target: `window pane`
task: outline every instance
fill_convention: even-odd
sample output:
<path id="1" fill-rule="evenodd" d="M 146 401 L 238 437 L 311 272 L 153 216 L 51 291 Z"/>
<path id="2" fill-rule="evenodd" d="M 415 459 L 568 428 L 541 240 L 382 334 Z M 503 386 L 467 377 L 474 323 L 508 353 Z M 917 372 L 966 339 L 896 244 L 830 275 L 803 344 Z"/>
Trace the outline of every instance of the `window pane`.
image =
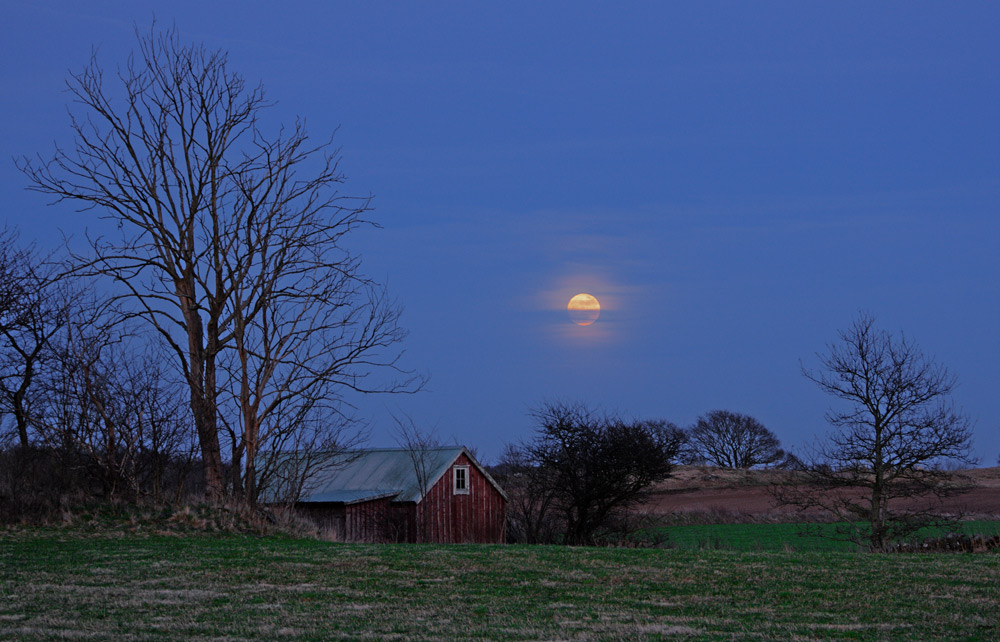
<path id="1" fill-rule="evenodd" d="M 454 488 L 455 492 L 468 492 L 468 467 L 460 467 L 456 466 L 454 469 Z"/>

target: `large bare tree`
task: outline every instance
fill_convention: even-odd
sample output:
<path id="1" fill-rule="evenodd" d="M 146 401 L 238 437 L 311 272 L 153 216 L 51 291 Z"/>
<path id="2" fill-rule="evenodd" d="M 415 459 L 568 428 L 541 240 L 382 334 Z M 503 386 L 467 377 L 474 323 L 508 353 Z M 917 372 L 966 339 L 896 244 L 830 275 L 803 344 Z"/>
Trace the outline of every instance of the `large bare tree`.
<path id="1" fill-rule="evenodd" d="M 151 323 L 173 355 L 187 387 L 201 454 L 206 493 L 211 500 L 225 495 L 220 437 L 220 407 L 231 392 L 238 400 L 241 427 L 234 448 L 251 468 L 269 412 L 293 398 L 317 400 L 325 384 L 380 391 L 387 386 L 364 386 L 362 374 L 375 366 L 396 364 L 391 346 L 403 336 L 396 324 L 399 315 L 375 286 L 360 276 L 358 261 L 343 247 L 344 235 L 365 223 L 370 200 L 341 196 L 337 152 L 325 144 L 313 145 L 300 122 L 269 137 L 261 131 L 261 114 L 269 105 L 262 89 L 229 70 L 225 53 L 182 44 L 175 30 L 154 30 L 138 36 L 138 49 L 116 73 L 107 74 L 94 55 L 83 71 L 69 78 L 74 147 L 57 149 L 52 159 L 20 162 L 32 189 L 93 210 L 117 224 L 118 236 L 92 238 L 90 254 L 78 257 L 80 273 L 105 276 L 116 282 L 131 314 Z M 220 369 L 227 350 L 235 350 L 236 367 Z"/>
<path id="2" fill-rule="evenodd" d="M 826 414 L 835 431 L 817 446 L 812 463 L 804 473 L 809 484 L 779 489 L 779 498 L 804 508 L 822 508 L 848 524 L 844 534 L 867 544 L 874 550 L 883 550 L 894 540 L 911 534 L 935 518 L 938 500 L 965 490 L 944 465 L 950 461 L 969 462 L 971 432 L 968 420 L 949 400 L 958 380 L 947 369 L 925 356 L 913 341 L 900 334 L 898 338 L 876 327 L 874 317 L 862 313 L 848 330 L 840 333 L 840 342 L 829 345 L 826 354 L 820 355 L 820 370 L 802 369 L 805 376 L 841 403 Z"/>

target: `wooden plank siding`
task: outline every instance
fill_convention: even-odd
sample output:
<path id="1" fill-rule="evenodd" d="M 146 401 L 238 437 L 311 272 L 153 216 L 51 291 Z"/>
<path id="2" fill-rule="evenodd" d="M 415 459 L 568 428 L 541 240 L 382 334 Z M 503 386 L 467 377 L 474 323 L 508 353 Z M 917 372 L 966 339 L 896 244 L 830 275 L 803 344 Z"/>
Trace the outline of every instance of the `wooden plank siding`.
<path id="1" fill-rule="evenodd" d="M 380 499 L 371 501 L 346 505 L 346 541 L 365 542 L 373 542 L 392 541 L 391 536 L 394 530 L 389 522 L 393 514 L 388 499 Z"/>
<path id="2" fill-rule="evenodd" d="M 501 543 L 505 541 L 506 501 L 500 493 L 464 454 L 459 456 L 445 474 L 439 479 L 416 507 L 416 534 L 415 541 L 447 543 Z M 453 486 L 453 470 L 455 466 L 469 466 L 469 494 L 455 494 Z"/>

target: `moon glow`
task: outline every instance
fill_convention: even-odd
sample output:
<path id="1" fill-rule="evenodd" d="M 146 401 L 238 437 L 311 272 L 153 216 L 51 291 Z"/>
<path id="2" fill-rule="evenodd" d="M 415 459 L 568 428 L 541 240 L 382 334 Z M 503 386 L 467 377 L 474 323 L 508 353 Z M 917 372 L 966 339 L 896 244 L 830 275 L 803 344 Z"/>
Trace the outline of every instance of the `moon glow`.
<path id="1" fill-rule="evenodd" d="M 600 312 L 600 305 L 598 301 L 594 296 L 585 293 L 581 293 L 572 297 L 567 305 L 567 309 L 572 322 L 581 326 L 586 326 L 595 322 L 599 316 Z"/>

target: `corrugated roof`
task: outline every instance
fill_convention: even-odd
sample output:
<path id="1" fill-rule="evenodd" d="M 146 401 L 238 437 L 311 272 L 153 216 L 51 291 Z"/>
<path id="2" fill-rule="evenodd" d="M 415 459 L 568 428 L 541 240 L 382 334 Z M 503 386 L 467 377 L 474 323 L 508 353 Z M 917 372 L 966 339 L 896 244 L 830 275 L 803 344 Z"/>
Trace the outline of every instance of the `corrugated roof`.
<path id="1" fill-rule="evenodd" d="M 300 500 L 304 502 L 342 502 L 350 503 L 392 496 L 396 502 L 419 502 L 425 493 L 448 469 L 453 462 L 466 450 L 462 446 L 428 449 L 417 453 L 402 449 L 380 449 L 351 452 L 336 456 L 345 463 L 337 463 L 316 475 Z M 425 487 L 421 488 L 421 477 Z"/>

